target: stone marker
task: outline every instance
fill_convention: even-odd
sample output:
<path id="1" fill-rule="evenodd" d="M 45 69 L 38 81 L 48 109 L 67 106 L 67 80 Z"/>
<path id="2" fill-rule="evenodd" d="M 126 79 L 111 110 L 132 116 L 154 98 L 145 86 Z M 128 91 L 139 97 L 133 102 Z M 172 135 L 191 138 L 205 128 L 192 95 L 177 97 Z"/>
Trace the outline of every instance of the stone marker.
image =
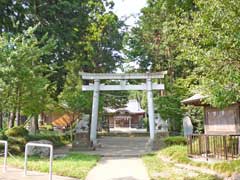
<path id="1" fill-rule="evenodd" d="M 48 157 L 50 154 L 50 149 L 45 147 L 39 147 L 33 146 L 29 146 L 28 149 L 28 155 L 37 155 L 43 157 Z M 41 140 L 37 141 L 30 141 L 30 143 L 46 144 L 51 144 L 52 146 L 52 142 L 47 140 Z"/>
<path id="2" fill-rule="evenodd" d="M 183 119 L 183 124 L 184 132 L 184 136 L 192 135 L 193 133 L 193 126 L 191 120 L 189 116 L 185 116 Z"/>

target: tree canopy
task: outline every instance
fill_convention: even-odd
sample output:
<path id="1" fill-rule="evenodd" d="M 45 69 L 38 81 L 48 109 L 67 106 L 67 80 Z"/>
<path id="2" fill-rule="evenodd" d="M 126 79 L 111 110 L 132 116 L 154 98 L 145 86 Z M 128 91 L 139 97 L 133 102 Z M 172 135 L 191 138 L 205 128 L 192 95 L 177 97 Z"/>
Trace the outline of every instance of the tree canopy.
<path id="1" fill-rule="evenodd" d="M 239 101 L 240 89 L 240 77 L 239 68 L 240 64 L 239 51 L 240 44 L 239 27 L 240 18 L 239 13 L 240 4 L 238 0 L 227 1 L 219 0 L 209 0 L 211 1 L 200 0 L 196 1 L 192 0 L 149 0 L 147 7 L 143 8 L 137 27 L 133 28 L 127 38 L 127 52 L 129 59 L 133 59 L 140 64 L 140 70 L 146 70 L 154 72 L 164 70 L 168 70 L 168 76 L 165 81 L 166 85 L 165 97 L 157 97 L 155 100 L 156 105 L 164 118 L 168 118 L 173 120 L 172 125 L 181 122 L 181 118 L 184 112 L 181 107 L 180 100 L 195 93 L 207 95 L 206 103 L 216 107 L 223 108 L 235 102 Z"/>
<path id="2" fill-rule="evenodd" d="M 124 24 L 112 11 L 114 4 L 111 0 L 53 0 L 49 1 L 39 0 L 5 0 L 0 2 L 0 62 L 0 94 L 0 121 L 3 113 L 9 118 L 12 126 L 12 120 L 16 119 L 16 124 L 20 123 L 19 119 L 20 115 L 35 115 L 43 111 L 50 110 L 54 111 L 57 106 L 64 107 L 66 111 L 75 112 L 91 112 L 91 93 L 81 93 L 81 86 L 90 82 L 80 80 L 79 71 L 99 73 L 116 72 L 117 68 L 122 66 L 124 62 L 132 62 L 139 65 L 139 69 L 130 69 L 130 71 L 148 72 L 168 71 L 168 75 L 162 82 L 167 86 L 164 93 L 155 92 L 155 107 L 164 119 L 169 119 L 172 125 L 171 130 L 180 131 L 182 118 L 186 110 L 195 115 L 203 113 L 194 109 L 187 109 L 182 107 L 181 100 L 196 93 L 207 95 L 206 103 L 216 107 L 223 108 L 235 102 L 240 101 L 240 25 L 240 0 L 234 0 L 229 1 L 219 0 L 148 0 L 146 7 L 142 9 L 137 25 L 127 33 L 123 30 Z M 118 107 L 126 103 L 128 99 L 133 97 L 139 99 L 144 107 L 146 103 L 146 96 L 141 93 L 124 92 L 118 93 L 109 93 L 103 93 L 103 97 L 100 101 L 100 105 Z M 200 120 L 196 117 L 194 123 L 201 125 Z"/>

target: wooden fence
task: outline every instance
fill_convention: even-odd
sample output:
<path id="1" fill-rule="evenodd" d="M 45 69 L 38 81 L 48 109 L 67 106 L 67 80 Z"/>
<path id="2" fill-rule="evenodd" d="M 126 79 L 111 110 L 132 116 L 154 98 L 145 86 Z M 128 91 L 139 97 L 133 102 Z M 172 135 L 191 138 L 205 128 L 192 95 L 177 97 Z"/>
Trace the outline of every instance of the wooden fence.
<path id="1" fill-rule="evenodd" d="M 239 157 L 240 155 L 240 134 L 238 135 L 211 135 L 199 134 L 195 134 L 193 135 L 189 135 L 187 138 L 188 156 L 193 157 L 203 157 L 207 160 L 210 158 L 223 159 L 227 160 L 231 159 L 235 159 Z"/>

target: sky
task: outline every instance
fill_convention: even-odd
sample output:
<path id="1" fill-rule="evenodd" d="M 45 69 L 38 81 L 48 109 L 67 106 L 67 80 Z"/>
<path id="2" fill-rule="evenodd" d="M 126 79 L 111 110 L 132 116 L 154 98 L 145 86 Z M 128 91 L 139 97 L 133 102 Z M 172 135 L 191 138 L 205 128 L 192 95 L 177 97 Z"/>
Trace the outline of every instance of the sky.
<path id="1" fill-rule="evenodd" d="M 141 9 L 146 6 L 147 3 L 145 2 L 148 0 L 113 0 L 115 4 L 114 11 L 117 14 L 119 18 L 129 17 L 126 22 L 126 24 L 130 26 L 134 26 L 134 22 L 135 23 L 137 19 L 137 15 L 139 14 Z"/>

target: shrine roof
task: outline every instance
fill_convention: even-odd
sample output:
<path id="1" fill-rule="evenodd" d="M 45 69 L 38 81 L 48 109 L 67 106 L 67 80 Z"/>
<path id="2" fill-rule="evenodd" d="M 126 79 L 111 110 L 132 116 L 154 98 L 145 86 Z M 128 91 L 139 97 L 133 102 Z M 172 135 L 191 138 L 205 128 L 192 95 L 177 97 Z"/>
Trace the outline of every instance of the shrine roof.
<path id="1" fill-rule="evenodd" d="M 181 102 L 186 105 L 193 105 L 198 106 L 202 106 L 205 104 L 202 104 L 202 100 L 208 97 L 200 94 L 196 94 L 194 95 L 193 96 L 182 101 Z"/>
<path id="2" fill-rule="evenodd" d="M 145 113 L 145 112 L 140 106 L 139 102 L 136 100 L 129 100 L 129 102 L 127 103 L 125 107 L 121 108 L 113 109 L 114 108 L 105 107 L 104 110 L 108 113 L 115 113 L 121 111 L 127 111 L 132 114 Z"/>

